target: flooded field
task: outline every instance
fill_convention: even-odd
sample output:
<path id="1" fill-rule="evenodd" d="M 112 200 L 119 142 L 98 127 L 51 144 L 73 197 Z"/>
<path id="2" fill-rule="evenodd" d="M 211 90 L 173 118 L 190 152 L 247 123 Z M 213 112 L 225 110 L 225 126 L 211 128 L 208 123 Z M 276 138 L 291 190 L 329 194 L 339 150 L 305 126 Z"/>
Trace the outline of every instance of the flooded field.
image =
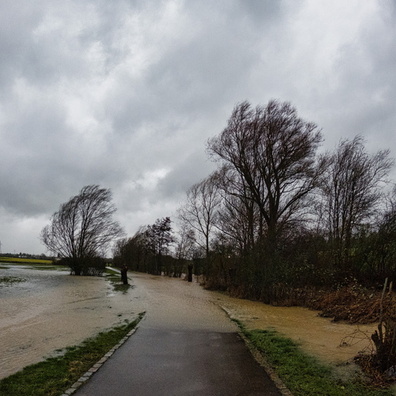
<path id="1" fill-rule="evenodd" d="M 17 277 L 25 281 L 9 284 L 0 284 L 0 378 L 5 377 L 19 370 L 25 366 L 39 361 L 51 355 L 58 349 L 77 344 L 102 330 L 127 320 L 133 320 L 141 310 L 133 289 L 124 294 L 120 292 L 114 292 L 111 283 L 104 278 L 94 277 L 80 277 L 70 276 L 68 271 L 50 270 L 40 270 L 30 267 L 6 265 L 1 264 L 0 277 Z"/>
<path id="2" fill-rule="evenodd" d="M 196 329 L 213 327 L 217 331 L 236 331 L 236 326 L 225 318 L 224 309 L 233 317 L 241 321 L 250 329 L 265 329 L 272 328 L 297 342 L 309 353 L 333 365 L 341 365 L 353 358 L 357 353 L 370 345 L 369 338 L 375 326 L 355 326 L 331 322 L 331 320 L 319 317 L 317 312 L 297 307 L 274 307 L 255 302 L 231 298 L 221 293 L 205 291 L 196 283 L 190 283 L 177 279 L 151 276 L 146 274 L 129 274 L 133 287 L 125 293 L 114 291 L 112 286 L 105 278 L 69 276 L 68 271 L 36 270 L 29 267 L 13 266 L 1 266 L 0 277 L 11 276 L 25 279 L 25 281 L 6 285 L 0 285 L 0 378 L 10 375 L 27 365 L 38 361 L 54 353 L 58 349 L 79 343 L 86 338 L 127 319 L 132 321 L 139 312 L 146 311 L 146 318 L 152 326 L 158 326 L 170 320 L 175 327 Z"/>

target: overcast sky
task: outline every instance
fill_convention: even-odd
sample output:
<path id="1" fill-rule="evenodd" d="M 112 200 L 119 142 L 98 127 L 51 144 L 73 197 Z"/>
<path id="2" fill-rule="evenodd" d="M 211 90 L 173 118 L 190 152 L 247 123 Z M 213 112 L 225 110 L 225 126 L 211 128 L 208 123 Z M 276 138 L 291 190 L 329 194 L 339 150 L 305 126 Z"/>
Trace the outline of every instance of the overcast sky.
<path id="1" fill-rule="evenodd" d="M 254 105 L 266 105 L 270 99 L 292 102 L 302 118 L 316 123 L 323 130 L 324 148 L 333 150 L 340 139 L 363 135 L 369 152 L 390 148 L 392 157 L 396 157 L 396 2 L 392 0 L 281 0 L 179 0 L 175 1 L 145 0 L 1 0 L 0 8 L 0 239 L 2 252 L 48 253 L 39 240 L 39 234 L 59 205 L 78 193 L 84 185 L 95 184 L 112 189 L 118 220 L 130 237 L 140 225 L 153 224 L 158 217 L 174 216 L 190 186 L 207 176 L 215 167 L 205 152 L 207 139 L 221 133 L 235 105 L 246 99 Z"/>

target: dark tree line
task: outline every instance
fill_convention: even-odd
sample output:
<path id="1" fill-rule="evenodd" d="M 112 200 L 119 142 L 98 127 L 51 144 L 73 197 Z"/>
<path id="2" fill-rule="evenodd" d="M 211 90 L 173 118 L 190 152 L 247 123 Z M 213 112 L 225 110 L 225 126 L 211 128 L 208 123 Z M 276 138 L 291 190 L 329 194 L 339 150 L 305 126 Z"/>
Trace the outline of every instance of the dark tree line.
<path id="1" fill-rule="evenodd" d="M 131 269 L 177 276 L 186 271 L 188 265 L 194 265 L 194 272 L 202 277 L 207 286 L 231 290 L 239 295 L 256 298 L 269 302 L 278 299 L 280 290 L 312 286 L 317 287 L 338 285 L 356 279 L 364 283 L 382 283 L 385 277 L 393 279 L 396 265 L 396 189 L 387 197 L 387 176 L 393 165 L 388 149 L 370 155 L 366 150 L 361 136 L 342 140 L 332 152 L 320 154 L 319 149 L 323 140 L 322 133 L 315 124 L 302 119 L 291 104 L 272 100 L 265 106 L 252 107 L 249 102 L 242 102 L 235 107 L 223 131 L 208 141 L 207 148 L 208 154 L 218 165 L 217 169 L 205 179 L 195 184 L 187 191 L 186 200 L 178 212 L 178 238 L 170 231 L 165 238 L 165 251 L 161 249 L 161 222 L 168 218 L 158 220 L 154 225 L 141 228 L 134 237 L 121 241 L 117 248 L 115 258 L 127 263 Z"/>
<path id="2" fill-rule="evenodd" d="M 319 155 L 318 150 L 322 141 L 322 135 L 315 124 L 303 120 L 289 103 L 270 101 L 266 107 L 253 107 L 246 101 L 235 107 L 225 129 L 217 136 L 209 140 L 207 148 L 209 154 L 218 164 L 218 170 L 188 190 L 186 203 L 180 210 L 180 221 L 194 230 L 205 249 L 205 265 L 203 269 L 207 285 L 235 290 L 239 294 L 270 301 L 279 287 L 292 288 L 310 285 L 318 286 L 339 284 L 353 278 L 365 282 L 382 282 L 385 276 L 392 276 L 395 269 L 394 255 L 396 244 L 393 225 L 395 205 L 391 199 L 388 210 L 384 210 L 386 177 L 393 164 L 387 149 L 371 155 L 366 152 L 363 139 L 359 136 L 341 141 L 333 152 Z"/>
<path id="3" fill-rule="evenodd" d="M 131 270 L 149 273 L 156 275 L 166 274 L 167 275 L 180 276 L 182 272 L 180 256 L 179 259 L 171 255 L 170 248 L 175 242 L 174 234 L 172 229 L 170 216 L 161 219 L 157 219 L 154 224 L 141 227 L 133 237 L 119 240 L 116 245 L 114 251 L 114 261 L 115 265 L 121 267 L 125 265 Z M 185 234 L 185 238 L 189 237 Z M 178 255 L 181 256 L 181 251 Z"/>

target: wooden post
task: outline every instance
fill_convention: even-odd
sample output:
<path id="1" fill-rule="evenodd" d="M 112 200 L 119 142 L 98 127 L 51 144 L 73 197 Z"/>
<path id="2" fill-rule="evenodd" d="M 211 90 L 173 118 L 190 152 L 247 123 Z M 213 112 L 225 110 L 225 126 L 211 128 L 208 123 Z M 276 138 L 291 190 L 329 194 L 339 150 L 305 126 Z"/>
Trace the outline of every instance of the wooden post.
<path id="1" fill-rule="evenodd" d="M 192 282 L 193 270 L 193 265 L 189 264 L 188 267 L 188 282 Z"/>
<path id="2" fill-rule="evenodd" d="M 127 285 L 128 283 L 127 273 L 128 269 L 126 265 L 124 265 L 121 270 L 121 279 L 124 285 Z"/>

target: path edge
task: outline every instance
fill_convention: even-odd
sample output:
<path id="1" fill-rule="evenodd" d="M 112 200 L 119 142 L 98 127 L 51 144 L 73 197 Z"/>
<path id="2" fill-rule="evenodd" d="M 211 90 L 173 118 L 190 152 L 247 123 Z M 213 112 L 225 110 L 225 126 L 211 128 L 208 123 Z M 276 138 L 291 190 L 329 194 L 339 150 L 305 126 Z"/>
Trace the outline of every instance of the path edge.
<path id="1" fill-rule="evenodd" d="M 102 367 L 106 362 L 125 342 L 138 330 L 140 322 L 145 318 L 145 311 L 143 315 L 135 327 L 131 330 L 112 348 L 98 361 L 86 372 L 69 388 L 63 393 L 59 396 L 69 396 L 76 392 L 80 387 L 86 383 L 88 379 Z"/>
<path id="2" fill-rule="evenodd" d="M 251 342 L 243 333 L 238 327 L 238 334 L 242 339 L 249 350 L 253 357 L 265 371 L 273 382 L 274 382 L 276 386 L 283 396 L 293 396 L 293 395 L 269 363 L 263 354 L 255 348 Z M 236 320 L 228 309 L 223 306 L 220 306 L 222 310 L 226 313 L 229 318 L 234 321 Z"/>

